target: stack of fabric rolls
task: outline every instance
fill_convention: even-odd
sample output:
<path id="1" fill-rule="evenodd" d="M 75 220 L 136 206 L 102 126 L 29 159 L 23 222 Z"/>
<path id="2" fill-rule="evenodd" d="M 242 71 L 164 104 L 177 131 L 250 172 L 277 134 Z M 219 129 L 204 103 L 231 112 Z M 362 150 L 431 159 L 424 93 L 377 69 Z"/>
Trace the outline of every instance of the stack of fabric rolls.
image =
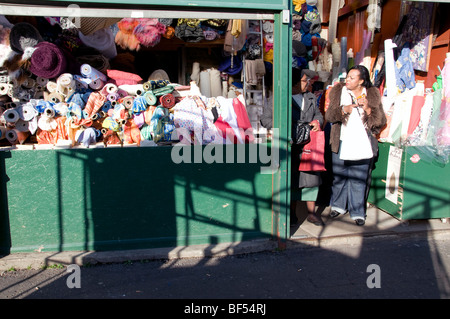
<path id="1" fill-rule="evenodd" d="M 71 147 L 81 145 L 85 147 L 134 144 L 139 145 L 144 141 L 165 142 L 177 141 L 176 127 L 181 127 L 183 105 L 203 106 L 197 119 L 204 129 L 218 130 L 216 123 L 225 123 L 222 128 L 231 127 L 237 131 L 248 117 L 243 106 L 233 108 L 233 99 L 223 99 L 211 109 L 213 99 L 199 96 L 199 88 L 194 84 L 183 86 L 171 82 L 161 69 L 145 81 L 137 74 L 111 68 L 109 62 L 117 55 L 115 37 L 108 25 L 118 20 L 90 19 L 79 28 L 75 28 L 68 20 L 52 18 L 41 18 L 38 23 L 34 20 L 17 22 L 6 25 L 0 20 L 0 145 L 5 146 L 30 143 L 37 148 L 41 145 L 61 147 Z M 136 30 L 135 35 L 146 45 L 151 45 L 143 35 L 147 29 L 160 32 L 163 28 L 159 25 L 172 21 L 137 20 L 144 28 Z M 222 21 L 208 20 L 201 23 L 210 24 Z M 121 20 L 125 24 L 131 21 Z"/>
<path id="2" fill-rule="evenodd" d="M 175 105 L 176 99 L 172 93 L 177 86 L 166 80 L 153 80 L 143 83 L 141 76 L 118 70 L 99 70 L 89 63 L 79 63 L 96 60 L 91 57 L 81 60 L 74 50 L 70 51 L 59 41 L 42 36 L 40 31 L 32 23 L 20 22 L 8 27 L 2 26 L 0 34 L 1 38 L 0 83 L 0 139 L 7 139 L 7 144 L 13 145 L 28 142 L 40 144 L 65 145 L 73 146 L 79 144 L 88 147 L 102 141 L 105 146 L 112 144 L 140 144 L 142 139 L 153 140 L 170 140 L 174 126 L 170 121 L 169 110 Z M 110 28 L 91 29 L 84 34 L 78 29 L 78 39 L 93 46 L 101 35 L 110 35 Z M 103 53 L 97 55 L 103 60 L 112 58 L 116 55 L 114 38 L 110 36 L 101 43 Z M 165 126 L 173 128 L 164 134 L 156 133 L 153 129 L 160 129 L 163 118 Z M 114 39 L 111 46 L 106 43 L 110 38 Z M 77 32 L 71 32 L 71 38 L 76 38 Z"/>

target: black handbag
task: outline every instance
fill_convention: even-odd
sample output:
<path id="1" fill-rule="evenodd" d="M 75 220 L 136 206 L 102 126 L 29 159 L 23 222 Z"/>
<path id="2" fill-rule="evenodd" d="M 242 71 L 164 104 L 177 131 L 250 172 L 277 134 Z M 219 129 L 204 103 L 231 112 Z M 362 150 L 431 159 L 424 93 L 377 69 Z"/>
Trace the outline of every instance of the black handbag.
<path id="1" fill-rule="evenodd" d="M 304 145 L 310 142 L 310 130 L 311 128 L 309 123 L 306 123 L 302 121 L 298 121 L 297 124 L 295 134 L 295 143 L 299 145 Z"/>

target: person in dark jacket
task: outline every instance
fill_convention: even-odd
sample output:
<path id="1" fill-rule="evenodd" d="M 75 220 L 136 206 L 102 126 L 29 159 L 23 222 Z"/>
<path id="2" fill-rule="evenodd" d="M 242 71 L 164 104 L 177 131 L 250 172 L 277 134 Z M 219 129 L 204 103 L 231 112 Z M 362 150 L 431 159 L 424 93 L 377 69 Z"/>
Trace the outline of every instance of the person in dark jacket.
<path id="1" fill-rule="evenodd" d="M 329 105 L 325 115 L 326 122 L 332 123 L 330 134 L 330 143 L 332 154 L 333 184 L 330 204 L 331 208 L 330 218 L 335 218 L 349 211 L 351 217 L 357 225 L 361 226 L 365 224 L 365 217 L 367 195 L 370 184 L 371 169 L 378 151 L 378 142 L 376 138 L 386 123 L 386 118 L 381 101 L 381 96 L 379 90 L 371 84 L 368 69 L 358 64 L 349 70 L 345 84 L 341 83 L 335 84 L 331 89 L 329 95 Z M 359 117 L 367 131 L 372 147 L 373 157 L 359 160 L 341 160 L 340 155 L 341 145 L 343 136 L 342 132 L 347 129 L 347 120 L 352 112 L 358 112 Z"/>
<path id="2" fill-rule="evenodd" d="M 319 226 L 323 225 L 323 221 L 316 213 L 315 205 L 321 180 L 320 172 L 309 172 L 299 171 L 300 160 L 303 146 L 293 143 L 291 150 L 291 223 L 297 223 L 296 211 L 297 201 L 305 201 L 308 213 L 307 221 Z M 292 72 L 292 136 L 295 136 L 295 129 L 298 119 L 310 123 L 312 131 L 319 131 L 323 124 L 323 117 L 317 105 L 317 98 L 313 93 L 308 92 L 316 75 L 316 72 L 306 69 L 302 70 L 294 68 Z"/>

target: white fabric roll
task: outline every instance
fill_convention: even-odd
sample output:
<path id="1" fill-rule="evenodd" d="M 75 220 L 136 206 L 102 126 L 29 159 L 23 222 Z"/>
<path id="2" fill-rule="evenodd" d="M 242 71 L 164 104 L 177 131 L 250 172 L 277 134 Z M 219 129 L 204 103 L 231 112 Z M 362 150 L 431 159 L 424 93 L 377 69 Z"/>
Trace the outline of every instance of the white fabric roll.
<path id="1" fill-rule="evenodd" d="M 394 98 L 397 94 L 398 89 L 396 83 L 395 66 L 395 62 L 393 49 L 398 46 L 394 43 L 393 43 L 391 39 L 387 39 L 384 43 L 385 53 L 385 75 L 386 83 L 385 87 L 387 91 L 387 95 L 388 103 L 382 105 L 385 107 L 384 111 L 387 112 L 391 105 L 394 101 Z"/>
<path id="2" fill-rule="evenodd" d="M 208 70 L 205 70 L 200 72 L 200 91 L 202 95 L 208 97 L 208 98 L 211 97 L 211 86 L 210 75 Z"/>
<path id="3" fill-rule="evenodd" d="M 222 83 L 220 75 L 220 71 L 219 71 L 216 69 L 211 69 L 210 72 L 210 79 L 211 85 L 210 83 L 211 91 L 211 96 L 214 97 L 221 96 L 222 94 Z"/>
<path id="4" fill-rule="evenodd" d="M 199 84 L 200 78 L 200 64 L 198 62 L 194 62 L 193 64 L 191 77 L 191 81 L 195 81 L 198 85 Z"/>

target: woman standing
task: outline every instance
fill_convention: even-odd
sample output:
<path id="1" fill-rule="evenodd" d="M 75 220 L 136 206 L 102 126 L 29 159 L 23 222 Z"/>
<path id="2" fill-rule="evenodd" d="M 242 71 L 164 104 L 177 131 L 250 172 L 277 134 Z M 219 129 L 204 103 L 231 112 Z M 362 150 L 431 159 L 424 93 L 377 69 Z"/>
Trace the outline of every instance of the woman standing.
<path id="1" fill-rule="evenodd" d="M 324 118 L 332 124 L 330 135 L 330 142 L 332 154 L 333 182 L 330 206 L 331 210 L 330 217 L 335 218 L 349 211 L 351 218 L 360 226 L 365 224 L 366 193 L 373 163 L 378 151 L 378 143 L 375 137 L 386 124 L 386 117 L 382 106 L 380 94 L 378 88 L 372 86 L 367 68 L 360 65 L 351 68 L 347 75 L 345 84 L 339 83 L 332 88 L 329 95 L 330 102 Z M 372 147 L 373 157 L 359 160 L 342 160 L 340 156 L 342 140 L 347 129 L 347 122 L 352 112 L 357 112 L 368 134 Z"/>
<path id="2" fill-rule="evenodd" d="M 296 207 L 297 201 L 305 201 L 308 213 L 307 221 L 319 226 L 324 224 L 320 217 L 315 214 L 315 205 L 321 180 L 319 172 L 307 172 L 299 171 L 300 160 L 303 146 L 293 143 L 291 151 L 292 156 L 291 177 L 292 192 L 291 201 L 291 224 L 296 223 Z M 294 68 L 292 72 L 292 136 L 295 136 L 295 128 L 298 120 L 309 123 L 312 131 L 319 131 L 323 123 L 323 117 L 316 103 L 317 98 L 314 94 L 308 91 L 311 87 L 313 78 L 316 76 L 315 72 L 307 69 L 302 70 Z"/>

